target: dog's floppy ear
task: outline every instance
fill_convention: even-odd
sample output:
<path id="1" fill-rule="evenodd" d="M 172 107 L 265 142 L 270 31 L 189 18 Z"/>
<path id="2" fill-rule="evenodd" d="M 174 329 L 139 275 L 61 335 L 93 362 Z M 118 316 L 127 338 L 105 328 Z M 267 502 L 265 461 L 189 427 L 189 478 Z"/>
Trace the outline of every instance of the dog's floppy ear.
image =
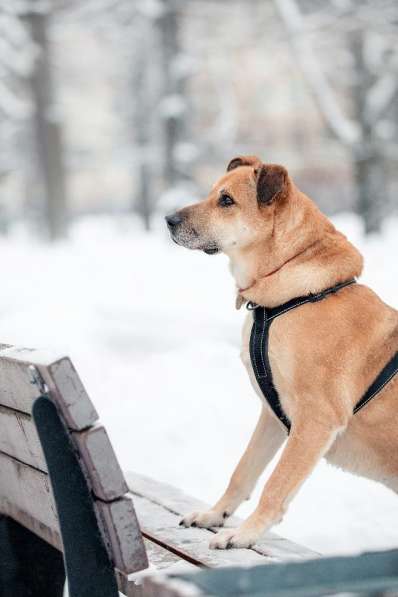
<path id="1" fill-rule="evenodd" d="M 237 156 L 230 161 L 227 167 L 227 172 L 235 169 L 241 166 L 247 166 L 258 167 L 261 165 L 261 161 L 258 157 L 254 156 Z"/>
<path id="2" fill-rule="evenodd" d="M 255 168 L 255 172 L 257 189 L 257 197 L 259 204 L 264 205 L 270 204 L 272 202 L 278 197 L 287 195 L 289 184 L 289 179 L 287 170 L 282 166 L 275 164 L 261 164 L 259 167 Z"/>

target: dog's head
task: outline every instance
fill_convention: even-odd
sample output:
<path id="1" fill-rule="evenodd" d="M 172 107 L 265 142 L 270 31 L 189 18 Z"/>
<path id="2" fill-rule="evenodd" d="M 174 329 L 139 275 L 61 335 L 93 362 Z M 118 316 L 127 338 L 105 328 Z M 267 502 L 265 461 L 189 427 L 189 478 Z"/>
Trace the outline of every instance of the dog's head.
<path id="1" fill-rule="evenodd" d="M 214 254 L 222 251 L 226 252 L 247 247 L 258 239 L 263 239 L 272 234 L 274 210 L 287 201 L 292 187 L 287 171 L 283 166 L 263 163 L 255 156 L 236 157 L 229 163 L 226 174 L 216 182 L 207 198 L 200 202 L 182 209 L 165 218 L 173 240 L 178 244 L 187 248 L 201 250 L 208 254 Z"/>

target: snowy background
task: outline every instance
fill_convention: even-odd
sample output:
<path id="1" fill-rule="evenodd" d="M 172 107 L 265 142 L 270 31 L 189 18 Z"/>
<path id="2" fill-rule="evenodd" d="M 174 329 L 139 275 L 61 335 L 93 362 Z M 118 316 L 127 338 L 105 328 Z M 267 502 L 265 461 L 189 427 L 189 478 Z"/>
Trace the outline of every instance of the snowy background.
<path id="1" fill-rule="evenodd" d="M 366 260 L 364 279 L 389 303 L 398 307 L 398 3 L 394 0 L 105 0 L 0 0 L 0 342 L 58 349 L 71 355 L 108 431 L 124 468 L 135 470 L 176 485 L 211 503 L 221 495 L 254 427 L 260 407 L 239 359 L 240 331 L 244 313 L 234 310 L 234 285 L 223 256 L 211 257 L 177 248 L 167 236 L 162 216 L 176 207 L 205 196 L 233 156 L 254 153 L 265 161 L 283 163 L 303 191 L 313 198 L 363 252 Z M 384 488 L 321 464 L 296 498 L 278 531 L 326 555 L 398 546 L 398 499 Z M 250 503 L 241 507 L 242 516 L 251 512 L 264 480 Z"/>
<path id="2" fill-rule="evenodd" d="M 0 297 L 0 339 L 9 343 L 60 349 L 71 356 L 107 429 L 124 469 L 137 471 L 175 485 L 199 498 L 212 502 L 218 499 L 253 430 L 259 410 L 259 403 L 239 358 L 241 323 L 245 313 L 234 309 L 234 286 L 224 256 L 211 257 L 177 247 L 169 239 L 162 221 L 157 221 L 153 233 L 142 233 L 138 224 L 130 220 L 94 217 L 84 219 L 71 229 L 70 240 L 52 247 L 36 242 L 17 229 L 7 240 L 0 241 L 0 278 L 3 282 Z M 373 482 L 350 476 L 322 462 L 303 487 L 278 529 L 281 534 L 326 554 L 349 553 L 361 550 L 398 546 L 398 501 L 392 492 Z M 387 222 L 381 237 L 363 238 L 361 221 L 353 215 L 345 214 L 335 218 L 336 224 L 363 250 L 366 260 L 364 279 L 390 304 L 398 305 L 398 218 Z M 249 503 L 245 503 L 239 513 L 247 515 L 254 506 L 264 479 Z"/>

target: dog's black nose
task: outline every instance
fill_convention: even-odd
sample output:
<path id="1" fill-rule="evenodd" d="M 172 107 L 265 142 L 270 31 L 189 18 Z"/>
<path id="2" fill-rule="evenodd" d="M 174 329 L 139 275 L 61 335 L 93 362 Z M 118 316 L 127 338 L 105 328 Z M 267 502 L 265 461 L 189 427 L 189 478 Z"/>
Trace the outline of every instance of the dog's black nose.
<path id="1" fill-rule="evenodd" d="M 182 221 L 182 217 L 176 213 L 175 214 L 169 215 L 166 216 L 165 219 L 169 228 L 171 229 L 175 227 L 181 223 Z"/>

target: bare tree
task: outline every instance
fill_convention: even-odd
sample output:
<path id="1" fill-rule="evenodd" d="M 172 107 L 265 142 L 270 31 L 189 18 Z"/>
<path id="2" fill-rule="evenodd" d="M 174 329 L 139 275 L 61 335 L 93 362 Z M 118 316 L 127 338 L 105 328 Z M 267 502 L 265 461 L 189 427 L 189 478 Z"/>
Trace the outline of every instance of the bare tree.
<path id="1" fill-rule="evenodd" d="M 393 2 L 374 3 L 364 0 L 346 3 L 331 3 L 313 16 L 309 15 L 303 16 L 298 0 L 274 0 L 277 10 L 285 25 L 294 56 L 332 135 L 346 146 L 352 158 L 355 182 L 358 193 L 357 208 L 364 219 L 366 233 L 376 232 L 380 230 L 383 214 L 382 204 L 385 200 L 387 191 L 384 171 L 386 157 L 388 153 L 388 141 L 383 134 L 391 114 L 391 107 L 398 96 L 398 55 L 393 33 L 397 33 L 398 11 Z M 319 60 L 311 40 L 311 35 L 318 30 L 324 37 L 329 28 L 346 34 L 347 48 L 350 53 L 350 74 L 345 78 L 350 80 L 351 106 L 345 107 L 336 89 L 332 87 L 325 73 L 327 67 Z M 391 13 L 389 20 L 391 30 L 386 30 L 386 12 Z M 379 41 L 377 49 L 372 51 L 370 45 Z"/>
<path id="2" fill-rule="evenodd" d="M 66 185 L 64 165 L 64 155 L 61 126 L 55 109 L 54 86 L 52 71 L 52 54 L 47 32 L 50 18 L 50 14 L 33 1 L 24 17 L 37 50 L 37 55 L 31 72 L 28 78 L 33 106 L 32 117 L 32 126 L 36 156 L 37 176 L 38 186 L 43 197 L 44 221 L 47 229 L 46 234 L 50 240 L 56 240 L 65 236 L 67 229 L 67 206 Z"/>

